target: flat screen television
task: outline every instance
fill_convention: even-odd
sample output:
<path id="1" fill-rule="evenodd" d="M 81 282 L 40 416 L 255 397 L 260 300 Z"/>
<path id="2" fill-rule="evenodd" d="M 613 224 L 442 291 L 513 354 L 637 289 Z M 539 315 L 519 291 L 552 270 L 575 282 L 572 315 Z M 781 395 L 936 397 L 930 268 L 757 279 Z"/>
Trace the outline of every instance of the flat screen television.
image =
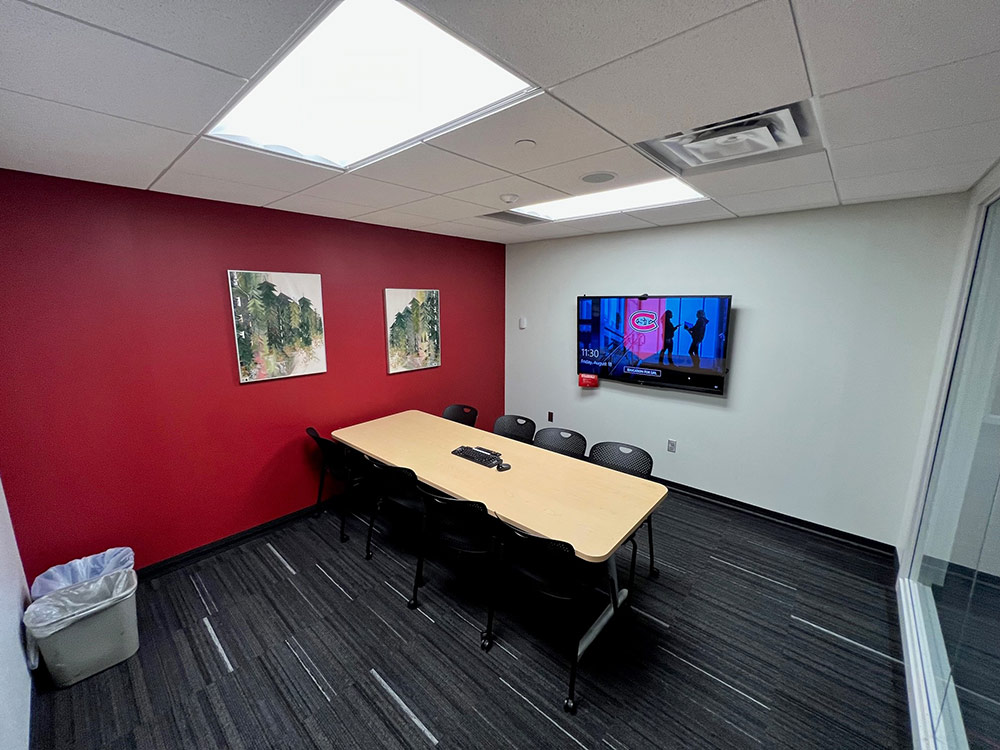
<path id="1" fill-rule="evenodd" d="M 596 374 L 600 378 L 637 384 L 723 395 L 725 390 L 728 367 L 727 349 L 732 296 L 691 295 L 671 296 L 638 295 L 634 296 L 578 296 L 578 373 Z"/>

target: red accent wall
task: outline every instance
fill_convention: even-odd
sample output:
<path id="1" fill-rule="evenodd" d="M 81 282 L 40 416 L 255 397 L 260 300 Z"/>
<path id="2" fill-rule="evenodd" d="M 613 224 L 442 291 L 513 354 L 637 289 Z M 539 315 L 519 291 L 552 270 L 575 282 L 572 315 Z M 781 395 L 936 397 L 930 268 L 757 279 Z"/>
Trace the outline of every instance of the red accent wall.
<path id="1" fill-rule="evenodd" d="M 504 337 L 504 248 L 492 243 L 0 170 L 0 470 L 28 580 L 49 566 L 116 545 L 134 546 L 138 567 L 167 558 L 305 507 L 315 500 L 318 457 L 303 428 L 313 424 L 322 434 L 338 427 L 414 407 L 436 414 L 453 401 L 475 405 L 487 430 L 503 409 Z M 226 269 L 321 273 L 328 373 L 239 385 Z M 383 289 L 387 287 L 441 289 L 442 367 L 387 376 Z"/>

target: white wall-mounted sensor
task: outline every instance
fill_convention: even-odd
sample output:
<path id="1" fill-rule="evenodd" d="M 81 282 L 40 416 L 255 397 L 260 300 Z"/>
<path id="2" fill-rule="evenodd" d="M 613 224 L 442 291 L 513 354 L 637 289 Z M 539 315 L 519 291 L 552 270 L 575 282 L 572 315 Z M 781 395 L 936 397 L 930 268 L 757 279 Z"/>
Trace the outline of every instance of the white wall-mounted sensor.
<path id="1" fill-rule="evenodd" d="M 525 317 L 519 317 L 518 321 L 518 325 L 519 329 L 523 330 L 527 328 L 527 318 Z"/>

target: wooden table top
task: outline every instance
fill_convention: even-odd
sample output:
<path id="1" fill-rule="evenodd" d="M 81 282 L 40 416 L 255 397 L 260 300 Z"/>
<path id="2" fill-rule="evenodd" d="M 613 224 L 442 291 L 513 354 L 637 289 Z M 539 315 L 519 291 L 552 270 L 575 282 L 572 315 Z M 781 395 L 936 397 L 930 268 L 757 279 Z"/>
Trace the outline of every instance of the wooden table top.
<path id="1" fill-rule="evenodd" d="M 667 488 L 663 485 L 576 459 L 419 411 L 411 410 L 334 431 L 332 438 L 388 464 L 412 469 L 420 480 L 454 497 L 482 502 L 500 519 L 534 534 L 571 543 L 581 559 L 594 562 L 605 562 L 667 495 Z M 454 455 L 450 452 L 461 445 L 479 446 L 500 452 L 512 468 L 502 473 Z"/>

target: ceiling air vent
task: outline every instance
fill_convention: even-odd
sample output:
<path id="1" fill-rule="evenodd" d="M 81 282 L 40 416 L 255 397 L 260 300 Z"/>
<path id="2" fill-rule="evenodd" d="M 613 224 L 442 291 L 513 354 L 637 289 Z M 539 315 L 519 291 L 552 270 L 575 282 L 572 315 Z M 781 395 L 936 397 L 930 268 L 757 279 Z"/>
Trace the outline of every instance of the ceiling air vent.
<path id="1" fill-rule="evenodd" d="M 768 111 L 757 113 L 644 142 L 636 145 L 654 159 L 681 174 L 693 171 L 714 171 L 713 165 L 744 159 L 759 162 L 806 153 L 823 148 L 808 103 L 802 102 Z"/>
<path id="2" fill-rule="evenodd" d="M 517 225 L 531 225 L 543 223 L 549 223 L 547 220 L 532 216 L 512 212 L 502 211 L 481 216 L 480 218 L 486 218 Z"/>

